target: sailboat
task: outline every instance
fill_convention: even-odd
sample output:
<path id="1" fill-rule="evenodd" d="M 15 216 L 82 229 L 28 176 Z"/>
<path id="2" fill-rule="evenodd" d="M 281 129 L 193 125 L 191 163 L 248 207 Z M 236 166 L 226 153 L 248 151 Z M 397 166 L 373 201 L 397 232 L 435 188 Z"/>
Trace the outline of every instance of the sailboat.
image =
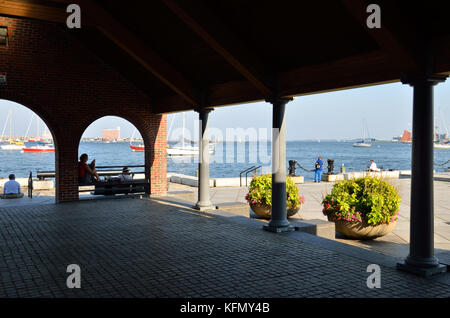
<path id="1" fill-rule="evenodd" d="M 182 144 L 181 146 L 173 147 L 168 147 L 167 150 L 167 154 L 170 156 L 197 156 L 199 153 L 199 147 L 193 146 L 192 147 L 193 142 L 191 141 L 190 140 L 191 145 L 185 145 L 185 141 L 186 139 L 184 135 L 185 129 L 185 113 L 183 113 L 182 130 L 182 141 L 181 139 Z M 210 154 L 214 153 L 214 145 L 210 144 L 209 145 L 209 152 Z"/>
<path id="2" fill-rule="evenodd" d="M 55 152 L 55 149 L 52 143 L 48 142 L 44 142 L 44 140 L 43 139 L 39 137 L 39 119 L 36 115 L 36 138 L 34 139 L 29 138 L 28 142 L 38 143 L 37 144 L 37 145 L 30 147 L 22 147 L 23 152 L 28 153 L 44 153 Z M 47 127 L 45 127 L 43 135 L 45 135 L 45 133 L 47 129 Z M 30 124 L 27 130 L 27 135 L 31 125 L 32 124 Z M 32 121 L 33 117 L 33 115 L 31 119 Z"/>
<path id="3" fill-rule="evenodd" d="M 131 144 L 133 143 L 132 142 L 135 134 L 137 130 L 136 128 L 135 128 L 130 139 L 130 145 L 131 151 L 136 152 L 141 152 L 145 151 L 145 145 L 140 143 L 140 144 L 136 146 Z"/>
<path id="4" fill-rule="evenodd" d="M 24 143 L 22 141 L 18 140 L 13 140 L 12 137 L 12 110 L 9 110 L 2 133 L 2 138 L 3 140 L 4 133 L 9 119 L 9 126 L 10 132 L 9 141 L 8 139 L 9 144 L 4 144 L 0 146 L 1 150 L 20 150 L 24 147 Z"/>
<path id="5" fill-rule="evenodd" d="M 362 130 L 363 137 L 361 141 L 353 144 L 353 147 L 371 147 L 371 144 L 367 142 L 366 143 L 365 133 L 367 128 L 367 124 L 365 119 L 363 119 Z"/>
<path id="6" fill-rule="evenodd" d="M 405 143 L 412 143 L 412 137 L 411 132 L 407 131 L 409 130 L 404 130 L 403 134 L 400 140 L 400 142 Z"/>
<path id="7" fill-rule="evenodd" d="M 436 119 L 435 117 L 434 124 L 435 128 L 434 139 L 434 148 L 437 149 L 450 149 L 450 144 L 448 141 L 448 135 L 449 137 L 447 126 L 446 128 L 445 121 L 443 125 L 445 127 L 446 131 L 446 137 L 446 141 L 440 139 L 440 136 L 437 130 L 438 127 L 436 125 Z M 439 113 L 441 120 L 443 120 L 443 118 L 440 113 L 440 110 Z"/>

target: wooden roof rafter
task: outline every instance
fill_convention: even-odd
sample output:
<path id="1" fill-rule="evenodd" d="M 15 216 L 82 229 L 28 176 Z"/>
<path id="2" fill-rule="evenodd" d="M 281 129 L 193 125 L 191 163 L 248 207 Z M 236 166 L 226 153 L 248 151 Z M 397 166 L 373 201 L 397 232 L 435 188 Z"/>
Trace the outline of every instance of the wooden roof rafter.
<path id="1" fill-rule="evenodd" d="M 170 65 L 144 42 L 122 25 L 104 9 L 91 0 L 78 0 L 77 2 L 82 8 L 82 24 L 93 25 L 98 29 L 109 39 L 133 58 L 142 66 L 184 99 L 191 106 L 196 107 L 198 103 L 193 92 L 192 83 Z M 10 0 L 0 0 L 0 14 L 10 15 L 53 22 L 65 23 L 68 15 L 65 8 L 61 7 L 53 7 L 41 4 Z M 67 4 L 74 2 L 69 0 L 51 0 L 56 3 Z"/>
<path id="2" fill-rule="evenodd" d="M 370 29 L 367 25 L 367 19 L 369 15 L 366 10 L 370 2 L 363 0 L 341 0 L 341 2 L 347 9 L 352 16 L 356 19 L 383 51 L 388 52 L 396 59 L 398 63 L 411 70 L 417 72 L 422 69 L 421 62 L 413 44 L 421 34 L 414 26 L 404 19 L 404 17 L 393 7 L 392 3 L 386 2 L 380 3 L 381 15 L 381 28 L 376 28 Z"/>
<path id="3" fill-rule="evenodd" d="M 161 0 L 172 12 L 194 32 L 199 36 L 214 50 L 220 55 L 257 89 L 261 93 L 263 97 L 269 97 L 273 95 L 273 90 L 267 82 L 265 76 L 270 72 L 266 70 L 264 64 L 261 59 L 248 49 L 246 45 L 242 42 L 231 32 L 205 7 L 191 2 L 188 7 L 175 0 Z M 195 16 L 191 13 L 195 10 Z"/>

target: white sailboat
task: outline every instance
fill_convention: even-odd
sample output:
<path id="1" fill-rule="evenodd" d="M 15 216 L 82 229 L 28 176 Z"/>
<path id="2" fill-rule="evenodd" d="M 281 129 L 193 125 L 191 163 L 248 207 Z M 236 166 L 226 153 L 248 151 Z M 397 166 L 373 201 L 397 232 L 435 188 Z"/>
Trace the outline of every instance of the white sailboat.
<path id="1" fill-rule="evenodd" d="M 365 119 L 363 119 L 362 129 L 362 133 L 363 137 L 361 141 L 353 144 L 353 147 L 371 147 L 371 144 L 367 142 L 366 143 L 365 133 L 367 129 L 367 124 Z"/>
<path id="2" fill-rule="evenodd" d="M 447 127 L 444 119 L 441 115 L 441 114 L 440 110 L 439 113 L 441 121 L 443 121 L 443 126 L 445 127 L 446 133 L 447 142 L 440 140 L 440 138 L 439 134 L 437 130 L 438 127 L 436 125 L 436 119 L 435 117 L 434 124 L 434 131 L 435 129 L 434 138 L 434 148 L 437 149 L 450 149 L 450 144 L 448 141 L 449 135 Z"/>
<path id="3" fill-rule="evenodd" d="M 9 110 L 2 133 L 2 141 L 4 136 L 4 135 L 8 121 L 9 119 L 9 128 L 10 132 L 9 141 L 8 139 L 9 144 L 4 144 L 0 146 L 1 150 L 22 150 L 23 147 L 24 149 L 24 144 L 22 141 L 18 140 L 13 140 L 12 137 L 12 110 Z"/>
<path id="4" fill-rule="evenodd" d="M 182 122 L 182 135 L 181 146 L 169 147 L 167 149 L 167 154 L 170 156 L 198 156 L 199 152 L 199 147 L 190 145 L 185 145 L 185 138 L 184 134 L 185 130 L 185 113 L 183 113 Z M 209 152 L 210 154 L 214 153 L 214 145 L 209 145 Z"/>

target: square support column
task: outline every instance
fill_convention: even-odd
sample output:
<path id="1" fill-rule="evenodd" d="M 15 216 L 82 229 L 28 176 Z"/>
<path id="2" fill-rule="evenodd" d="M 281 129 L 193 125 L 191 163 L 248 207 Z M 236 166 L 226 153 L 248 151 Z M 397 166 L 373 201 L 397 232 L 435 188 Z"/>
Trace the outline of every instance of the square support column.
<path id="1" fill-rule="evenodd" d="M 412 146 L 411 189 L 410 241 L 410 252 L 404 263 L 398 263 L 396 268 L 422 276 L 428 276 L 446 271 L 446 266 L 439 264 L 438 259 L 434 255 L 434 201 L 433 178 L 434 127 L 433 126 L 433 86 L 440 82 L 444 82 L 447 76 L 416 76 L 402 79 L 402 83 L 411 85 L 413 88 L 413 123 Z"/>
<path id="2" fill-rule="evenodd" d="M 212 203 L 210 199 L 209 178 L 210 178 L 209 161 L 209 128 L 208 122 L 209 114 L 213 109 L 206 109 L 202 108 L 196 111 L 199 113 L 200 124 L 199 122 L 200 137 L 199 158 L 199 163 L 198 190 L 198 201 L 194 207 L 196 209 L 203 211 L 214 210 L 216 207 Z"/>
<path id="3" fill-rule="evenodd" d="M 286 202 L 287 198 L 286 191 L 286 119 L 285 112 L 286 104 L 293 99 L 277 97 L 276 98 L 265 100 L 273 105 L 273 118 L 272 141 L 272 206 L 271 219 L 267 226 L 262 227 L 266 230 L 277 233 L 282 232 L 294 231 L 295 229 L 290 224 L 287 219 L 287 211 Z"/>

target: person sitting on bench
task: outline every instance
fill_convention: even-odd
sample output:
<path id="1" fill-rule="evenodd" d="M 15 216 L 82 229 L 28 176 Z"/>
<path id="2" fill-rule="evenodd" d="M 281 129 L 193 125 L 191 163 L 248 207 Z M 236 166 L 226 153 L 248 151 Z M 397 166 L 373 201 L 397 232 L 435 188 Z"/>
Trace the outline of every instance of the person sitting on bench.
<path id="1" fill-rule="evenodd" d="M 377 166 L 375 162 L 373 161 L 375 160 L 370 160 L 371 165 L 370 165 L 368 169 L 369 169 L 370 172 L 379 172 L 380 170 Z"/>
<path id="2" fill-rule="evenodd" d="M 9 181 L 7 181 L 4 185 L 4 191 L 3 195 L 0 195 L 1 198 L 6 199 L 18 198 L 22 198 L 25 194 L 21 193 L 20 184 L 16 181 L 15 180 L 15 175 L 10 173 L 9 177 Z"/>
<path id="3" fill-rule="evenodd" d="M 131 176 L 130 171 L 128 167 L 124 167 L 122 171 L 122 174 L 119 175 L 120 181 L 123 182 L 132 181 L 133 179 L 132 174 Z"/>
<path id="4" fill-rule="evenodd" d="M 86 185 L 93 184 L 94 181 L 100 181 L 100 178 L 95 168 L 95 159 L 88 165 L 87 163 L 88 159 L 88 155 L 84 153 L 80 156 L 79 169 L 79 183 L 83 185 Z"/>

